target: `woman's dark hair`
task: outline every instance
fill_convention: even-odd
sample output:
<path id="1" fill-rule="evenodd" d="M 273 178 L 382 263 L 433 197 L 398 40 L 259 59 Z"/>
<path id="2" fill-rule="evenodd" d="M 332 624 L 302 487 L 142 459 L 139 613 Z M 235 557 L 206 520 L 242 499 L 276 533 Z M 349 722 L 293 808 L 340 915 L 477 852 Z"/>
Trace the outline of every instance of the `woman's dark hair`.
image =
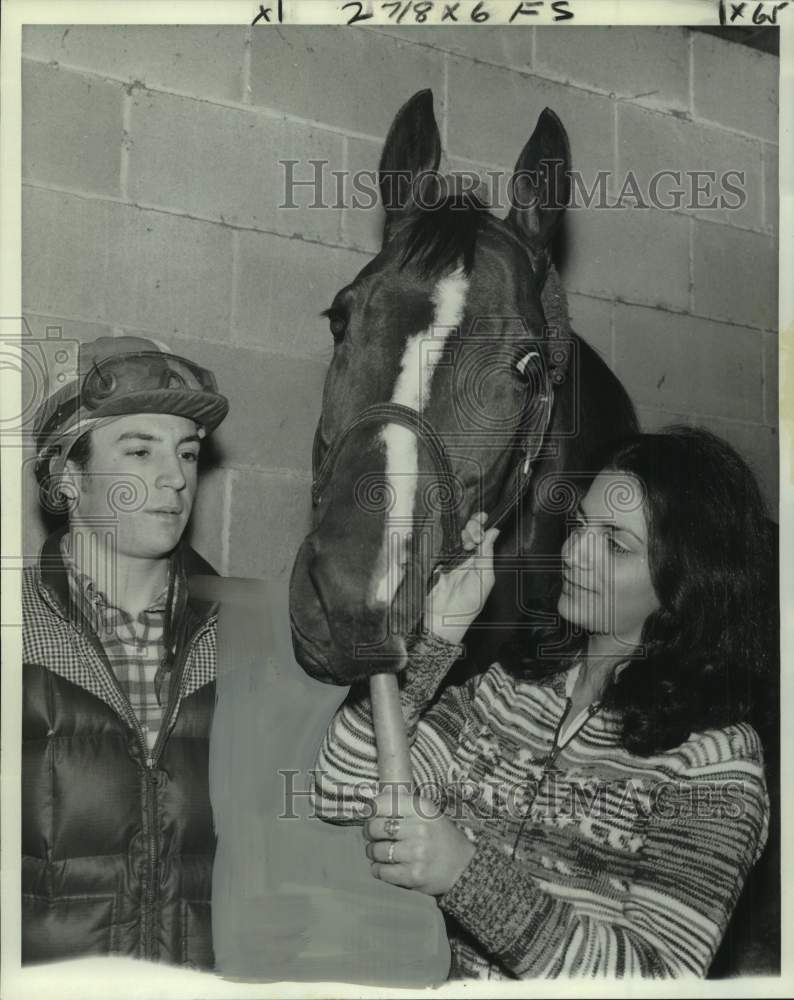
<path id="1" fill-rule="evenodd" d="M 675 426 L 662 433 L 637 435 L 615 448 L 604 467 L 636 476 L 643 486 L 647 522 L 650 575 L 660 607 L 647 617 L 640 640 L 644 655 L 631 659 L 606 691 L 602 704 L 620 711 L 623 721 L 623 745 L 633 753 L 647 755 L 680 745 L 693 732 L 746 720 L 753 712 L 754 693 L 765 695 L 775 681 L 769 678 L 776 600 L 775 550 L 761 495 L 752 472 L 731 446 L 706 430 Z M 549 674 L 540 663 L 537 672 L 528 664 L 530 673 Z"/>

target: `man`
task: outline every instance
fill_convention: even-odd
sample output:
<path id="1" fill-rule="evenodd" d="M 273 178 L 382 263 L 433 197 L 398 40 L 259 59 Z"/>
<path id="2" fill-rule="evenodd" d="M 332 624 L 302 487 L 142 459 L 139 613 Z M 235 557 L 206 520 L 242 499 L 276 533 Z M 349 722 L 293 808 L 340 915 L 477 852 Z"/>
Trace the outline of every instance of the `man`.
<path id="1" fill-rule="evenodd" d="M 190 576 L 215 573 L 183 540 L 197 490 L 197 464 L 201 442 L 227 416 L 228 400 L 218 393 L 212 373 L 139 337 L 102 338 L 80 346 L 77 375 L 42 404 L 35 422 L 39 485 L 66 498 L 69 524 L 46 540 L 37 565 L 26 570 L 23 589 L 22 963 L 111 953 L 206 968 L 213 966 L 210 914 L 211 874 L 215 846 L 208 788 L 208 739 L 215 694 L 216 607 L 190 595 Z"/>

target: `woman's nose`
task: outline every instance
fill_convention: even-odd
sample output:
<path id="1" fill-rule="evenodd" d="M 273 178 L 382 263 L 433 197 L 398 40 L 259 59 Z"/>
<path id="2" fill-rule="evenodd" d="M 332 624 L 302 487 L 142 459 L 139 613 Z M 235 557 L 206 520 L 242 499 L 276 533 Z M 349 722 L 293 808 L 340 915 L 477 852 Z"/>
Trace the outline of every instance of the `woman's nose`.
<path id="1" fill-rule="evenodd" d="M 583 527 L 575 527 L 566 540 L 562 549 L 562 561 L 569 566 L 575 566 L 583 570 L 591 567 L 594 547 L 594 537 L 592 532 Z"/>

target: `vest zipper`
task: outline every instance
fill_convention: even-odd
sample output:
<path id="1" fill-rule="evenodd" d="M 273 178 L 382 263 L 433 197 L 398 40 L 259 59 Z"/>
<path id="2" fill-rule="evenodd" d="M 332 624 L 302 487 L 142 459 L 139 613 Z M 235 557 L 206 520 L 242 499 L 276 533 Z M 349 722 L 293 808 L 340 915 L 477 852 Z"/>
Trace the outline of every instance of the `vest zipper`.
<path id="1" fill-rule="evenodd" d="M 145 763 L 142 778 L 146 785 L 145 796 L 147 815 L 148 862 L 143 895 L 141 918 L 141 934 L 144 955 L 146 959 L 154 958 L 153 951 L 154 914 L 158 864 L 157 781 L 153 769 L 161 751 L 165 733 L 170 725 L 185 664 L 194 645 L 209 625 L 206 621 L 184 645 L 172 673 L 168 706 L 151 752 L 148 748 L 143 730 L 128 698 L 112 669 L 101 642 L 89 622 L 85 621 L 80 635 L 87 639 L 98 656 L 106 675 L 128 711 L 136 732 Z"/>

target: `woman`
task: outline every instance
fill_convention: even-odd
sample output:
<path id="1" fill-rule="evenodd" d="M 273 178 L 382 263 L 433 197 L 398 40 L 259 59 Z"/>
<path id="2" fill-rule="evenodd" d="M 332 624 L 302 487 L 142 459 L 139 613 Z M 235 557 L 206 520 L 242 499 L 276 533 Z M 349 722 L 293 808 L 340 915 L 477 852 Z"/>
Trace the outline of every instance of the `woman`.
<path id="1" fill-rule="evenodd" d="M 433 703 L 439 684 L 461 651 L 460 642 L 492 587 L 494 530 L 483 532 L 483 514 L 470 520 L 463 541 L 479 551 L 460 570 L 441 577 L 428 599 L 422 633 L 416 637 L 400 684 L 418 795 L 394 800 L 393 790 L 382 791 L 373 804 L 354 783 L 377 777 L 369 702 L 364 687 L 354 687 L 330 727 L 318 759 L 317 800 L 322 816 L 336 822 L 365 819 L 366 851 L 376 878 L 433 895 L 446 916 L 453 958 L 451 976 L 500 978 L 575 974 L 664 976 L 706 974 L 749 870 L 760 856 L 767 837 L 769 809 L 760 739 L 748 721 L 750 691 L 763 675 L 763 504 L 751 473 L 730 446 L 704 431 L 674 428 L 670 433 L 637 436 L 616 451 L 580 501 L 572 531 L 562 550 L 563 582 L 558 606 L 563 638 L 540 647 L 533 659 L 504 659 L 459 688 L 450 687 Z"/>

